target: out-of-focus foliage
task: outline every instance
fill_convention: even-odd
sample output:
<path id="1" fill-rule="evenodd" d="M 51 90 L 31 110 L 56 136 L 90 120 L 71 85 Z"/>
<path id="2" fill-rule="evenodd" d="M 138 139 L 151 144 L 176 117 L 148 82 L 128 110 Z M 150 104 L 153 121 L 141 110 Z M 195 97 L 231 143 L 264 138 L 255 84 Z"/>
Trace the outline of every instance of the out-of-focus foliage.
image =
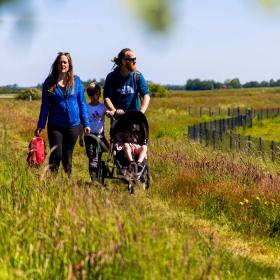
<path id="1" fill-rule="evenodd" d="M 140 1 L 136 0 L 130 1 L 132 0 L 126 2 L 135 12 L 139 17 L 143 23 L 147 25 L 150 30 L 160 32 L 166 31 L 170 25 L 172 21 L 172 12 L 171 6 L 174 2 L 170 0 L 142 0 Z M 2 7 L 6 6 L 9 4 L 17 4 L 13 6 L 15 7 L 11 7 L 10 10 L 15 9 L 20 5 L 22 5 L 22 2 L 18 0 L 0 0 L 0 12 Z M 20 19 L 21 24 L 24 19 L 26 19 L 26 14 L 32 14 L 33 10 L 32 6 L 30 5 L 25 9 L 24 16 L 20 14 L 18 16 L 21 20 Z M 29 28 L 31 31 L 33 22 L 29 18 L 27 21 L 32 24 L 29 24 Z"/>
<path id="2" fill-rule="evenodd" d="M 175 4 L 175 0 L 127 0 L 124 2 L 131 7 L 143 22 L 143 23 L 147 25 L 150 30 L 158 32 L 163 32 L 167 31 L 175 17 L 173 14 L 174 10 L 172 8 Z M 24 31 L 31 31 L 34 24 L 29 16 L 32 15 L 32 6 L 28 5 L 23 15 L 18 15 L 19 19 L 19 26 L 24 26 Z M 267 8 L 274 9 L 278 7 L 280 3 L 280 0 L 254 0 L 258 3 Z M 0 12 L 2 7 L 6 6 L 9 4 L 16 4 L 11 9 L 23 3 L 23 1 L 15 0 L 0 0 Z M 28 23 L 24 25 L 23 22 L 27 19 Z"/>
<path id="3" fill-rule="evenodd" d="M 170 25 L 173 19 L 171 11 L 172 11 L 171 6 L 173 2 L 170 0 L 143 0 L 139 1 L 137 0 L 133 0 L 135 1 L 130 1 L 132 7 L 143 21 L 147 24 L 150 29 L 154 31 L 166 31 Z"/>
<path id="4" fill-rule="evenodd" d="M 265 7 L 270 9 L 274 9 L 278 7 L 280 3 L 280 1 L 278 0 L 257 0 L 257 2 L 258 2 Z"/>

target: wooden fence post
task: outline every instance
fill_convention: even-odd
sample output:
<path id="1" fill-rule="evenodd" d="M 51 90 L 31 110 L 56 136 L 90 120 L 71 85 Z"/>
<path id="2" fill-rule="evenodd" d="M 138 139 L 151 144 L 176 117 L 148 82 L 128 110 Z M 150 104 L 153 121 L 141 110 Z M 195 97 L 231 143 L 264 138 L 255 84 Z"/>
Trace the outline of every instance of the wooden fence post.
<path id="1" fill-rule="evenodd" d="M 202 143 L 202 137 L 203 139 L 202 130 L 202 123 L 200 123 L 199 126 L 199 141 L 201 145 Z"/>
<path id="2" fill-rule="evenodd" d="M 217 131 L 213 130 L 212 133 L 213 147 L 214 151 L 216 148 L 215 136 L 215 132 Z"/>
<path id="3" fill-rule="evenodd" d="M 232 131 L 230 131 L 229 139 L 230 149 L 231 151 L 233 148 L 233 144 Z"/>
<path id="4" fill-rule="evenodd" d="M 275 159 L 275 145 L 274 141 L 271 141 L 271 151 L 272 161 L 276 160 Z"/>
<path id="5" fill-rule="evenodd" d="M 259 137 L 259 149 L 262 153 L 263 151 L 263 142 L 261 137 Z"/>
<path id="6" fill-rule="evenodd" d="M 238 134 L 238 148 L 240 151 L 241 147 L 241 136 L 242 135 Z"/>

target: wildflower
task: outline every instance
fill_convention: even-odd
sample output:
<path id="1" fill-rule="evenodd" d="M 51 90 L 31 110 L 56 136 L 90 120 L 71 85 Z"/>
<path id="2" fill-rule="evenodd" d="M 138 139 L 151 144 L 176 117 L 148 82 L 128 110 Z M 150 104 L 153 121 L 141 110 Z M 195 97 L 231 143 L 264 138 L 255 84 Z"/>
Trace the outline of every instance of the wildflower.
<path id="1" fill-rule="evenodd" d="M 254 198 L 259 201 L 261 199 L 259 198 L 261 197 L 257 196 Z"/>
<path id="2" fill-rule="evenodd" d="M 239 203 L 242 207 L 244 204 L 244 202 L 239 202 Z"/>
<path id="3" fill-rule="evenodd" d="M 248 199 L 244 199 L 244 203 L 248 204 L 249 202 L 249 200 Z"/>
<path id="4" fill-rule="evenodd" d="M 266 205 L 268 205 L 268 202 L 266 201 L 263 203 Z"/>

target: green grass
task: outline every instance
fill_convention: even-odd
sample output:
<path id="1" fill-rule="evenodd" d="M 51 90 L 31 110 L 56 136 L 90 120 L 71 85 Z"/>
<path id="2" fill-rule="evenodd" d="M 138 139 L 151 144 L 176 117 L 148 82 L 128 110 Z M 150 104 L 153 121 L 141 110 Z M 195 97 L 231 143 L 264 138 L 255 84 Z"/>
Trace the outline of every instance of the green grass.
<path id="1" fill-rule="evenodd" d="M 280 136 L 279 138 L 280 132 L 280 117 L 276 117 L 276 118 L 269 119 L 265 119 L 260 121 L 254 120 L 253 123 L 253 127 L 251 128 L 246 128 L 245 132 L 241 129 L 238 131 L 243 135 L 249 136 L 247 135 L 249 135 L 253 137 L 261 137 L 265 140 L 271 141 L 280 142 Z"/>
<path id="2" fill-rule="evenodd" d="M 30 169 L 26 167 L 27 146 L 35 128 L 40 102 L 0 101 L 0 171 L 0 279 L 274 279 L 279 277 L 279 224 L 280 202 L 277 173 L 279 165 L 243 154 L 229 154 L 210 150 L 186 139 L 186 126 L 210 117 L 192 117 L 186 111 L 186 106 L 203 106 L 236 104 L 235 94 L 243 106 L 260 105 L 260 93 L 270 97 L 267 106 L 272 107 L 278 95 L 271 91 L 261 93 L 253 91 L 224 92 L 180 94 L 167 98 L 153 99 L 147 115 L 150 125 L 149 162 L 153 180 L 151 189 L 146 192 L 137 187 L 135 195 L 129 195 L 124 184 L 118 181 L 107 181 L 106 189 L 100 189 L 90 183 L 87 171 L 87 161 L 84 150 L 77 145 L 74 152 L 72 179 L 68 180 L 62 172 L 54 179 L 45 172 L 46 165 L 39 169 Z M 43 136 L 46 140 L 45 130 Z"/>

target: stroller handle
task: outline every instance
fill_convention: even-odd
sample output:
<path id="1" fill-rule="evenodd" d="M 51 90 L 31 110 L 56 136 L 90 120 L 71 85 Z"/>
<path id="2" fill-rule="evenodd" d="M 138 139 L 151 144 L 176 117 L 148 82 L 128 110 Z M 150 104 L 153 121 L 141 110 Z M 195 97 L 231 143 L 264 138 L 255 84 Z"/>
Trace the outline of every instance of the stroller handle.
<path id="1" fill-rule="evenodd" d="M 99 145 L 101 145 L 102 148 L 107 152 L 109 151 L 108 147 L 104 144 L 101 138 L 103 138 L 103 135 L 99 133 L 100 134 L 85 133 L 84 137 L 85 136 L 86 137 L 90 137 L 97 141 Z"/>

